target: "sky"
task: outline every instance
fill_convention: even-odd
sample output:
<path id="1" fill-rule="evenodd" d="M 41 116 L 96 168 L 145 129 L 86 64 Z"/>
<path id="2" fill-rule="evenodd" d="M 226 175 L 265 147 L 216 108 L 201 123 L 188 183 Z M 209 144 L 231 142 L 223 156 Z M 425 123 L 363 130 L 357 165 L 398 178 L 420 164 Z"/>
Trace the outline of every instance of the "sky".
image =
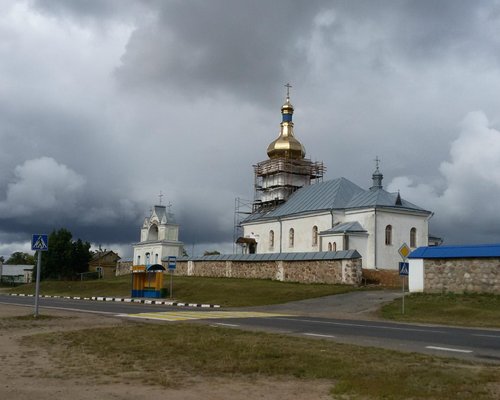
<path id="1" fill-rule="evenodd" d="M 434 213 L 429 230 L 449 243 L 500 243 L 500 1 L 432 0 L 368 1 L 228 0 L 85 0 L 0 0 L 0 232 L 0 256 L 30 249 L 31 234 L 67 228 L 77 237 L 129 257 L 132 243 L 138 241 L 142 222 L 161 192 L 180 226 L 180 237 L 190 254 L 207 250 L 232 251 L 235 198 L 253 200 L 253 164 L 265 160 L 267 145 L 278 136 L 286 83 L 290 81 L 296 137 L 305 145 L 308 159 L 325 162 L 327 179 L 345 177 L 364 188 L 370 188 L 375 156 L 380 157 L 385 188 Z"/>

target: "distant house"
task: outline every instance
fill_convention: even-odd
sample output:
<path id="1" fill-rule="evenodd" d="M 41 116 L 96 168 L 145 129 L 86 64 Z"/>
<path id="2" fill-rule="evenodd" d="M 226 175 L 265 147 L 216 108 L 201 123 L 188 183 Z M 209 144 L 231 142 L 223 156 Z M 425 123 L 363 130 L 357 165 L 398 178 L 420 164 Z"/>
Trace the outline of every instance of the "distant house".
<path id="1" fill-rule="evenodd" d="M 15 265 L 1 264 L 0 262 L 0 281 L 1 283 L 14 285 L 18 284 L 31 283 L 33 273 L 34 265 Z"/>
<path id="2" fill-rule="evenodd" d="M 116 275 L 116 270 L 117 262 L 121 259 L 116 252 L 112 251 L 106 251 L 108 250 L 100 251 L 95 252 L 89 264 L 89 272 L 98 272 L 101 278 L 107 278 L 112 277 Z"/>

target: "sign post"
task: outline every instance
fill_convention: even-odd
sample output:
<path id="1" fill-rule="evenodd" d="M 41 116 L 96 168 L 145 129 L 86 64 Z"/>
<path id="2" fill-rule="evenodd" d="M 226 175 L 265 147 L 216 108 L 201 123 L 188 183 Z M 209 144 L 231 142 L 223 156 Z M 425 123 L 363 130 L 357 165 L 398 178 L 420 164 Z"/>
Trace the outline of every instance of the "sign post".
<path id="1" fill-rule="evenodd" d="M 176 268 L 176 257 L 174 256 L 169 256 L 168 259 L 168 269 L 170 273 L 170 291 L 169 295 L 171 300 L 173 297 L 173 274 Z"/>
<path id="2" fill-rule="evenodd" d="M 41 265 L 41 251 L 48 251 L 48 234 L 32 234 L 31 249 L 38 252 L 37 268 L 36 275 L 35 303 L 34 318 L 38 317 L 39 311 L 39 289 L 40 285 Z"/>
<path id="3" fill-rule="evenodd" d="M 406 262 L 407 258 L 411 251 L 409 247 L 406 243 L 403 243 L 399 249 L 398 251 L 403 260 L 404 261 L 399 263 L 399 274 L 402 278 L 402 291 L 403 295 L 402 300 L 402 314 L 404 314 L 405 310 L 405 277 L 408 276 L 409 270 L 409 263 Z"/>

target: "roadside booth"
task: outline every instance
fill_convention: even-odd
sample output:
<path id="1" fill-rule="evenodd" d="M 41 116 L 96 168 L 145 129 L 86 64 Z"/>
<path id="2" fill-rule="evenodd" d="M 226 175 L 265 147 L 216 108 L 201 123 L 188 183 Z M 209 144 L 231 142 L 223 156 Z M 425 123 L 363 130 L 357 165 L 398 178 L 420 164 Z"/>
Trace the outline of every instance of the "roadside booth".
<path id="1" fill-rule="evenodd" d="M 131 297 L 160 298 L 162 294 L 163 282 L 163 277 L 165 269 L 162 265 L 158 264 L 148 265 L 137 265 L 132 267 L 132 288 Z"/>

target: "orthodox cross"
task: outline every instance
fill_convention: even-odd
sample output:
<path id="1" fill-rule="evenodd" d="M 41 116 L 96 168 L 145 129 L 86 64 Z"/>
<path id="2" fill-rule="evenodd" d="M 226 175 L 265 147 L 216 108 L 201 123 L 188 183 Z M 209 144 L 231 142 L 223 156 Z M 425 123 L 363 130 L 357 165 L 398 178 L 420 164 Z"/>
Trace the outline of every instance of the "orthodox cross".
<path id="1" fill-rule="evenodd" d="M 376 162 L 376 168 L 378 171 L 380 162 L 381 161 L 377 155 L 374 161 Z"/>
<path id="2" fill-rule="evenodd" d="M 287 89 L 287 98 L 289 98 L 289 91 L 292 86 L 293 85 L 291 85 L 288 83 L 284 85 Z"/>
<path id="3" fill-rule="evenodd" d="M 159 205 L 162 205 L 162 199 L 164 195 L 163 195 L 162 191 L 160 191 L 159 198 Z"/>

